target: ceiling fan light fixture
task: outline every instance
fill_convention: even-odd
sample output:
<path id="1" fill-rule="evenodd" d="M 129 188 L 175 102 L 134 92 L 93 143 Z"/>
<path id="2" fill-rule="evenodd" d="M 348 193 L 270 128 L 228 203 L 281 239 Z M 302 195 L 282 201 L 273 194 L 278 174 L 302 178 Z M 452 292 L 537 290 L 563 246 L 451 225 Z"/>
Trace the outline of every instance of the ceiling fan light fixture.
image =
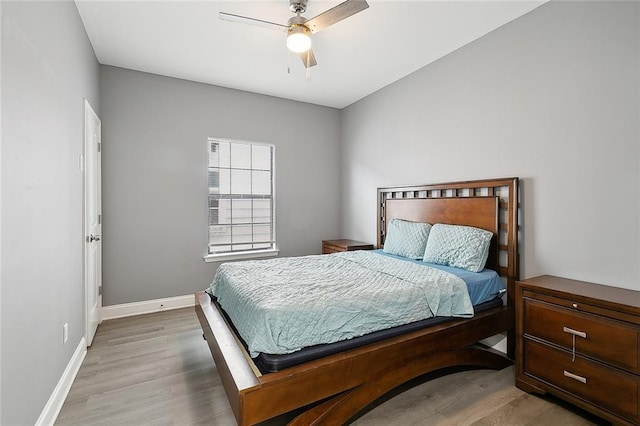
<path id="1" fill-rule="evenodd" d="M 303 53 L 307 51 L 311 48 L 311 40 L 310 36 L 311 32 L 307 26 L 299 24 L 295 24 L 290 26 L 288 30 L 287 41 L 287 47 L 292 51 L 296 53 Z"/>
<path id="2" fill-rule="evenodd" d="M 317 62 L 312 47 L 311 35 L 368 8 L 367 0 L 346 0 L 310 19 L 301 16 L 307 9 L 308 0 L 289 0 L 291 11 L 296 14 L 289 19 L 286 25 L 223 12 L 219 12 L 220 19 L 228 21 L 276 29 L 280 31 L 287 31 L 287 47 L 301 58 L 306 69 L 316 66 Z"/>

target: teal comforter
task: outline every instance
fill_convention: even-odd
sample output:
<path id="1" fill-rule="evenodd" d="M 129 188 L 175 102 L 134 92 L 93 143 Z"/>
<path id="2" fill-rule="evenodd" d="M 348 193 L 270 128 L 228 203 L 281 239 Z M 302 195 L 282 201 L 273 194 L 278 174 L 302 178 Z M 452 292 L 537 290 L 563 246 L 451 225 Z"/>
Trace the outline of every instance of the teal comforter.
<path id="1" fill-rule="evenodd" d="M 209 291 L 215 296 L 248 346 L 251 358 L 259 353 L 280 354 L 294 352 L 304 347 L 348 339 L 376 331 L 436 316 L 472 317 L 473 309 L 465 282 L 453 274 L 430 267 L 380 255 L 370 251 L 356 251 L 333 254 L 228 263 L 220 265 Z"/>

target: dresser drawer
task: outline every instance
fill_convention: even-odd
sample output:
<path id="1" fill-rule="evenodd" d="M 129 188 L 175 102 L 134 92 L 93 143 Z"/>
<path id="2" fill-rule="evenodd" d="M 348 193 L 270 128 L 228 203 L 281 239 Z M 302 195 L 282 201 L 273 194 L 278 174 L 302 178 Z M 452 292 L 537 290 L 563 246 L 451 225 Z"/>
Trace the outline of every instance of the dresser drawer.
<path id="1" fill-rule="evenodd" d="M 550 347 L 544 344 L 524 339 L 524 373 L 548 383 L 564 391 L 609 410 L 633 421 L 638 422 L 638 378 L 598 363 L 577 356 L 573 362 L 571 353 Z"/>
<path id="2" fill-rule="evenodd" d="M 638 359 L 638 334 L 640 330 L 636 327 L 597 315 L 593 315 L 529 298 L 524 298 L 524 310 L 525 318 L 523 330 L 524 334 L 542 339 L 572 351 L 575 337 L 575 347 L 576 353 L 585 355 L 616 366 L 636 372 L 640 371 Z"/>
<path id="3" fill-rule="evenodd" d="M 347 251 L 344 248 L 332 245 L 324 244 L 323 247 L 323 254 L 329 254 L 334 253 Z"/>

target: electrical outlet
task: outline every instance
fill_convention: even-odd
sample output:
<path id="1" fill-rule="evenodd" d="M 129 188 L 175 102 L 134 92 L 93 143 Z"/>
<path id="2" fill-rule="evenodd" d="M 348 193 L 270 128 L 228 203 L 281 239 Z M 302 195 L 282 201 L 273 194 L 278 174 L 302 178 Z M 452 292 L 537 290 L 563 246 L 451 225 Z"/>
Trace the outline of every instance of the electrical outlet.
<path id="1" fill-rule="evenodd" d="M 68 340 L 68 323 L 65 323 L 63 326 L 63 344 L 66 344 Z"/>

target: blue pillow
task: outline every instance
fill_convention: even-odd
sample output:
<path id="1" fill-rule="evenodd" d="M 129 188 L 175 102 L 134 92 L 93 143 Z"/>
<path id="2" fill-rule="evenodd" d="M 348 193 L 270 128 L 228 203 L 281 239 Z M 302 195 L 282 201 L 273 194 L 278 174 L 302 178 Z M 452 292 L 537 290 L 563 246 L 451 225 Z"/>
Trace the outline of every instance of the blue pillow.
<path id="1" fill-rule="evenodd" d="M 400 256 L 412 259 L 421 259 L 424 254 L 431 227 L 429 223 L 412 222 L 394 218 L 389 222 L 384 244 L 383 252 Z"/>
<path id="2" fill-rule="evenodd" d="M 482 229 L 466 226 L 439 224 L 435 224 L 431 230 L 424 254 L 423 261 L 428 262 L 465 269 L 472 272 L 479 272 L 483 270 L 487 260 L 489 251 L 490 243 L 493 233 Z"/>

